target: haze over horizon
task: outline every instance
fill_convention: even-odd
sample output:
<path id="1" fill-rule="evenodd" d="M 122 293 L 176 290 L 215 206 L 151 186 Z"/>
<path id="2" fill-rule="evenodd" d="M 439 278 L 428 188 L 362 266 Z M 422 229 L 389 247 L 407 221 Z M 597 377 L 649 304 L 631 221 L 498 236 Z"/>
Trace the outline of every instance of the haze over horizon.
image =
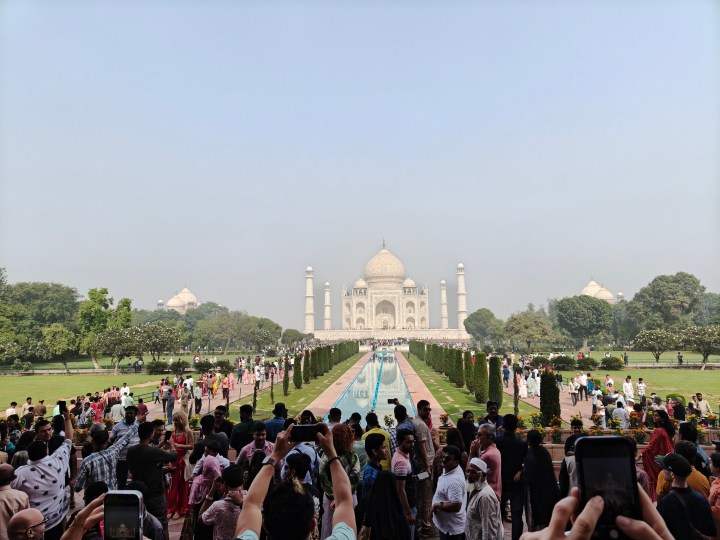
<path id="1" fill-rule="evenodd" d="M 439 327 L 439 281 L 447 280 L 451 327 L 456 325 L 456 263 L 465 264 L 469 312 L 485 306 L 502 318 L 550 298 L 574 295 L 591 279 L 628 299 L 659 274 L 692 273 L 712 292 L 720 292 L 720 6 L 715 2 L 496 2 L 443 4 L 394 2 L 382 4 L 183 2 L 43 2 L 28 0 L 0 4 L 0 266 L 6 267 L 10 281 L 53 281 L 75 287 L 84 295 L 91 287 L 107 287 L 114 298 L 131 297 L 135 308 L 151 309 L 186 286 L 200 298 L 273 319 L 286 328 L 303 329 L 305 266 L 314 267 L 316 326 L 321 325 L 323 282 L 331 282 L 334 326 L 340 327 L 341 285 L 351 286 L 383 243 L 403 262 L 408 276 L 430 288 L 431 327 Z"/>

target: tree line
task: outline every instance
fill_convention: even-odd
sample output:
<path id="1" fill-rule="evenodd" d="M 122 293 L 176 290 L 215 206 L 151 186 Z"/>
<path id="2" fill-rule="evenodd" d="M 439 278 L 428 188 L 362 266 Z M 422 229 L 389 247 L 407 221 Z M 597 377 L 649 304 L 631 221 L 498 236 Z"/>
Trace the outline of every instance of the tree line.
<path id="1" fill-rule="evenodd" d="M 207 351 L 250 350 L 259 351 L 276 347 L 279 339 L 290 347 L 311 337 L 293 329 L 282 330 L 281 326 L 268 318 L 253 316 L 241 311 L 234 311 L 213 302 L 208 302 L 182 315 L 172 310 L 133 310 L 131 298 L 122 298 L 116 302 L 106 287 L 89 289 L 86 299 L 82 297 L 75 288 L 56 283 L 8 283 L 4 267 L 0 269 L 0 364 L 15 364 L 19 367 L 27 362 L 58 361 L 67 368 L 67 361 L 79 354 L 89 354 L 96 368 L 98 356 L 109 356 L 113 366 L 128 358 L 141 358 L 147 353 L 155 361 L 164 353 L 173 353 L 184 347 L 194 351 L 199 347 Z"/>
<path id="2" fill-rule="evenodd" d="M 657 276 L 629 300 L 622 300 L 613 304 L 588 296 L 579 295 L 560 299 L 549 299 L 547 309 L 542 305 L 538 310 L 530 303 L 525 311 L 513 314 L 504 321 L 496 317 L 490 309 L 482 308 L 469 315 L 465 322 L 466 331 L 486 350 L 503 349 L 521 345 L 529 351 L 540 345 L 560 348 L 578 347 L 587 352 L 590 342 L 608 344 L 620 348 L 633 348 L 659 353 L 677 348 L 684 348 L 701 353 L 704 363 L 710 354 L 720 350 L 720 294 L 708 292 L 696 277 L 683 271 L 672 275 Z"/>

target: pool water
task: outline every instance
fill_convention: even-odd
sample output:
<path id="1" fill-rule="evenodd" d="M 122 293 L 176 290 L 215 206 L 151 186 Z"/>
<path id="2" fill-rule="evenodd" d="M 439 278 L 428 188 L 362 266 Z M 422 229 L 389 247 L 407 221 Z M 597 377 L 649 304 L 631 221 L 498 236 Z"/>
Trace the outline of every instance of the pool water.
<path id="1" fill-rule="evenodd" d="M 414 416 L 416 412 L 406 383 L 393 352 L 389 351 L 378 351 L 372 356 L 343 393 L 334 406 L 341 409 L 343 419 L 348 418 L 354 412 L 359 412 L 363 417 L 373 409 L 379 417 L 380 426 L 384 426 L 383 417 L 387 414 L 393 415 L 395 404 L 387 401 L 395 398 L 406 407 L 409 415 Z"/>

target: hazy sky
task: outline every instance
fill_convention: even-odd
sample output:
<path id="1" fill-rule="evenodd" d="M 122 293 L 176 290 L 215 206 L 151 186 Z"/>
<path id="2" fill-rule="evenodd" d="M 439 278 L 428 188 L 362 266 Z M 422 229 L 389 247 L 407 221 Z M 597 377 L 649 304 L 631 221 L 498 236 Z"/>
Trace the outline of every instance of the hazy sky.
<path id="1" fill-rule="evenodd" d="M 430 286 L 431 325 L 439 325 L 439 281 L 447 279 L 452 327 L 455 323 L 455 265 L 466 264 L 469 311 L 486 306 L 502 317 L 549 298 L 577 294 L 590 277 L 629 298 L 656 275 L 683 270 L 697 275 L 710 291 L 720 292 L 720 5 L 715 1 L 414 2 L 50 1 L 17 0 L 0 2 L 0 266 L 6 266 L 11 281 L 55 281 L 86 290 L 105 285 L 114 297 L 130 296 L 135 307 L 150 308 L 187 285 L 200 298 L 274 319 L 285 327 L 303 328 L 305 266 L 315 267 L 318 323 L 322 313 L 322 282 L 331 281 L 335 324 L 339 325 L 341 285 L 352 285 L 384 240 L 416 282 Z"/>

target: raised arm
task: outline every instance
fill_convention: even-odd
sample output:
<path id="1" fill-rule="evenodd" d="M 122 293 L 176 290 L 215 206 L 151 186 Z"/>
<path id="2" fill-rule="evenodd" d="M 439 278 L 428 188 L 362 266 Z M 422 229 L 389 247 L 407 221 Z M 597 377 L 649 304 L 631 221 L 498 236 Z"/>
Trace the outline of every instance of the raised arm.
<path id="1" fill-rule="evenodd" d="M 327 425 L 320 422 L 319 427 L 320 431 L 317 437 L 326 457 L 328 458 L 328 467 L 330 468 L 335 506 L 332 524 L 333 528 L 339 523 L 344 523 L 350 527 L 357 533 L 350 480 L 338 457 L 334 447 L 332 436 Z"/>

